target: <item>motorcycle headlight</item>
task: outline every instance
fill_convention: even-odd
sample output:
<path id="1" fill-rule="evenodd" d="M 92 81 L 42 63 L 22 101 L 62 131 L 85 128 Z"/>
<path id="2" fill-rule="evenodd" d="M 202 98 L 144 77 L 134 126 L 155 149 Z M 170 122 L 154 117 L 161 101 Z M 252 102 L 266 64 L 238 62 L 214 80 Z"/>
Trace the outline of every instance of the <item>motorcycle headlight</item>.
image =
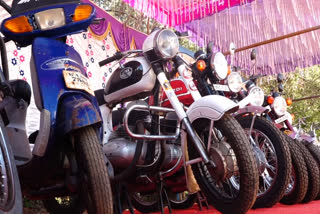
<path id="1" fill-rule="evenodd" d="M 210 62 L 212 70 L 215 71 L 215 74 L 218 79 L 221 80 L 225 79 L 227 76 L 228 70 L 228 66 L 227 61 L 224 55 L 220 52 L 216 53 L 217 54 L 212 55 Z"/>
<path id="2" fill-rule="evenodd" d="M 178 53 L 179 49 L 179 41 L 177 35 L 172 31 L 168 29 L 164 29 L 164 30 L 159 31 L 155 37 L 154 42 L 155 52 L 161 57 L 165 59 L 168 59 L 172 58 Z"/>
<path id="3" fill-rule="evenodd" d="M 241 90 L 242 82 L 242 78 L 240 74 L 236 72 L 231 72 L 228 77 L 227 79 L 229 88 L 232 92 L 237 93 Z"/>
<path id="4" fill-rule="evenodd" d="M 287 110 L 287 105 L 286 101 L 283 97 L 279 96 L 275 98 L 273 104 L 273 108 L 275 112 L 278 116 L 281 116 L 285 114 Z"/>
<path id="5" fill-rule="evenodd" d="M 264 93 L 262 89 L 256 86 L 254 87 L 250 90 L 249 95 L 251 98 L 250 104 L 256 106 L 262 106 L 262 105 L 264 101 Z"/>
<path id="6" fill-rule="evenodd" d="M 35 19 L 37 24 L 40 28 L 42 30 L 48 30 L 60 27 L 64 25 L 65 25 L 65 19 L 64 10 L 61 8 L 55 8 L 57 9 L 52 9 L 39 12 L 34 14 Z"/>

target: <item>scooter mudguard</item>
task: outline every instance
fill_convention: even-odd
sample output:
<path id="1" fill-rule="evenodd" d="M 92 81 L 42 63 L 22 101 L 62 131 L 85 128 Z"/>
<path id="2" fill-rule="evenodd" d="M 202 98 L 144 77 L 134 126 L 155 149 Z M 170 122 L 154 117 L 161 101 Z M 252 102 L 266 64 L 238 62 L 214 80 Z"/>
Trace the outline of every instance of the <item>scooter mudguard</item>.
<path id="1" fill-rule="evenodd" d="M 65 44 L 64 42 L 49 38 L 36 38 L 33 42 L 32 50 L 31 67 L 32 83 L 36 106 L 40 110 L 45 109 L 50 112 L 50 129 L 49 147 L 54 143 L 57 136 L 70 132 L 72 130 L 87 126 L 101 122 L 101 117 L 98 104 L 88 81 L 88 77 L 84 67 L 80 56 L 74 48 Z M 76 74 L 75 82 L 70 82 L 78 84 L 69 84 L 67 88 L 68 77 L 64 74 Z M 86 88 L 77 88 L 79 84 L 85 82 Z"/>
<path id="2" fill-rule="evenodd" d="M 97 103 L 94 104 L 83 96 L 78 94 L 73 95 L 67 96 L 63 98 L 61 103 L 59 106 L 59 111 L 57 119 L 57 132 L 64 134 L 71 132 L 69 131 L 75 130 L 80 128 L 102 122 L 99 110 L 97 108 Z"/>
<path id="3" fill-rule="evenodd" d="M 238 110 L 238 108 L 239 108 L 237 104 L 231 100 L 225 97 L 218 95 L 210 95 L 202 97 L 194 102 L 188 109 L 186 113 L 187 113 L 188 117 L 191 122 L 199 118 L 207 118 L 215 121 L 220 119 L 225 113 L 230 113 Z"/>

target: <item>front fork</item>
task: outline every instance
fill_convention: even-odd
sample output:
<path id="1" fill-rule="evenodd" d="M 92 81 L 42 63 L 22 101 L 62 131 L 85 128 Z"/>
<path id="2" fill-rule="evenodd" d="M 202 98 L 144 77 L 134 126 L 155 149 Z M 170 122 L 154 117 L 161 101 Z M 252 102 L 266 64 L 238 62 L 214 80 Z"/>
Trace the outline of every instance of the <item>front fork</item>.
<path id="1" fill-rule="evenodd" d="M 177 115 L 179 119 L 184 126 L 188 135 L 192 137 L 191 138 L 193 143 L 202 159 L 205 164 L 207 164 L 210 162 L 215 168 L 215 164 L 211 161 L 210 161 L 208 156 L 203 146 L 203 144 L 199 137 L 193 128 L 190 121 L 187 116 L 187 115 L 179 101 L 166 76 L 164 72 L 160 63 L 157 63 L 153 64 L 153 69 L 157 76 L 157 78 L 160 84 L 169 100 Z"/>

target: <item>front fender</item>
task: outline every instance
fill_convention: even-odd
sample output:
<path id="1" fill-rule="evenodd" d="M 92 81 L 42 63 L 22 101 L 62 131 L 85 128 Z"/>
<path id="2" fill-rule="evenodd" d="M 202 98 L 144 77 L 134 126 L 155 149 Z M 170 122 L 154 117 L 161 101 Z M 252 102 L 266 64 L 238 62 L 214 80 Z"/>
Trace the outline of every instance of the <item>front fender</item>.
<path id="1" fill-rule="evenodd" d="M 243 114 L 250 113 L 261 114 L 269 111 L 270 110 L 266 108 L 261 106 L 246 106 L 242 108 L 241 108 L 232 114 L 232 116 L 236 117 Z"/>
<path id="2" fill-rule="evenodd" d="M 194 102 L 188 109 L 186 113 L 190 121 L 191 122 L 192 122 L 199 118 L 207 118 L 214 121 L 218 120 L 226 113 L 237 111 L 239 107 L 236 103 L 229 99 L 223 96 L 217 95 L 210 95 L 202 97 Z"/>
<path id="3" fill-rule="evenodd" d="M 83 96 L 79 94 L 76 94 L 71 96 L 67 96 L 60 102 L 58 115 L 57 120 L 57 129 L 59 134 L 64 134 L 68 133 L 73 130 L 79 129 L 80 128 L 102 122 L 98 104 L 94 99 L 91 101 L 87 99 Z"/>

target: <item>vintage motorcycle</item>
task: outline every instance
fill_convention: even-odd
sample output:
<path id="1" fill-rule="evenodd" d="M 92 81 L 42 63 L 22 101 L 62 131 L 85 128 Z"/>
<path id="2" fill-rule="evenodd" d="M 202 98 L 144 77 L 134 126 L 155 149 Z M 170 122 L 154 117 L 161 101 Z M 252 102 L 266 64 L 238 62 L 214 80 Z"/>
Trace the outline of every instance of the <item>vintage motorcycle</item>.
<path id="1" fill-rule="evenodd" d="M 175 89 L 180 101 L 185 105 L 190 105 L 193 101 L 199 98 L 192 93 L 185 90 L 186 86 L 194 84 L 193 77 L 202 96 L 206 96 L 212 94 L 218 94 L 226 96 L 227 92 L 233 96 L 228 96 L 237 102 L 241 109 L 232 114 L 237 119 L 248 134 L 253 151 L 254 151 L 260 175 L 260 186 L 257 199 L 253 207 L 271 207 L 281 199 L 284 193 L 289 180 L 291 165 L 290 155 L 288 146 L 282 138 L 278 129 L 270 122 L 264 118 L 256 115 L 264 113 L 267 109 L 261 107 L 264 99 L 264 95 L 261 89 L 256 86 L 251 86 L 247 91 L 241 90 L 242 80 L 241 76 L 236 72 L 228 73 L 228 85 L 218 84 L 220 81 L 226 79 L 228 71 L 227 62 L 221 53 L 212 54 L 208 47 L 209 57 L 202 50 L 195 53 L 196 62 L 189 66 L 192 68 L 192 78 L 185 66 L 182 62 L 177 70 L 179 77 L 171 81 L 171 84 Z M 163 105 L 167 107 L 168 104 L 164 98 Z M 224 67 L 224 69 L 216 69 L 219 67 Z"/>
<path id="2" fill-rule="evenodd" d="M 99 63 L 102 66 L 116 60 L 127 58 L 127 62 L 114 71 L 104 90 L 96 93 L 100 106 L 104 123 L 104 151 L 115 173 L 113 181 L 126 180 L 130 192 L 134 192 L 140 194 L 154 192 L 156 182 L 176 173 L 183 167 L 187 176 L 193 174 L 201 190 L 209 201 L 222 213 L 245 213 L 251 208 L 256 198 L 258 181 L 257 169 L 252 150 L 248 144 L 245 134 L 237 122 L 226 113 L 235 111 L 239 108 L 235 103 L 224 97 L 215 95 L 203 97 L 196 101 L 185 111 L 166 76 L 169 70 L 169 63 L 178 58 L 179 41 L 175 33 L 168 29 L 163 29 L 152 32 L 144 42 L 142 50 L 132 50 L 124 52 L 118 52 L 113 56 Z M 134 101 L 121 108 L 123 113 L 123 126 L 113 131 L 112 116 L 112 110 L 115 106 L 133 100 Z M 159 91 L 160 87 L 165 93 L 173 108 L 159 107 Z M 175 122 L 171 128 L 175 131 L 166 134 L 159 131 L 159 123 L 163 119 L 167 122 Z M 142 100 L 152 94 L 154 95 L 152 105 Z M 237 183 L 236 188 L 230 190 L 230 182 Z M 161 181 L 158 189 L 162 189 Z M 162 196 L 159 203 L 163 204 Z"/>
<path id="3" fill-rule="evenodd" d="M 298 175 L 300 174 L 295 172 L 295 180 L 293 177 L 289 186 L 288 191 L 286 195 L 281 202 L 288 204 L 303 202 L 305 203 L 314 200 L 318 196 L 319 192 L 319 179 L 315 179 L 319 177 L 319 169 L 318 164 L 310 151 L 312 151 L 315 155 L 320 153 L 316 152 L 319 149 L 312 143 L 312 137 L 305 135 L 299 135 L 294 129 L 292 125 L 292 120 L 291 116 L 287 111 L 287 106 L 293 102 L 289 99 L 285 100 L 281 95 L 283 94 L 283 87 L 282 83 L 284 79 L 283 74 L 277 74 L 278 91 L 272 90 L 270 96 L 266 97 L 264 105 L 269 107 L 270 109 L 268 114 L 268 118 L 275 123 L 278 128 L 286 134 L 285 136 L 289 144 L 296 145 L 297 149 L 301 152 L 307 168 L 307 172 L 308 176 Z M 292 192 L 293 196 L 288 196 Z M 298 187 L 297 191 L 294 189 Z M 302 189 L 299 192 L 298 189 Z M 295 195 L 293 193 L 296 191 Z"/>
<path id="4" fill-rule="evenodd" d="M 22 80 L 8 81 L 9 72 L 5 70 L 6 81 L 13 91 L 12 95 L 8 95 L 8 101 L 1 111 L 8 136 L 17 164 L 23 195 L 31 199 L 42 199 L 49 213 L 81 213 L 86 207 L 89 213 L 113 213 L 112 206 L 112 193 L 106 165 L 104 159 L 101 142 L 102 135 L 101 116 L 98 104 L 93 92 L 89 86 L 87 77 L 80 56 L 75 50 L 64 43 L 65 37 L 69 34 L 85 31 L 95 16 L 95 10 L 91 5 L 72 0 L 62 0 L 26 1 L 14 0 L 11 7 L 0 1 L 1 6 L 9 12 L 12 16 L 2 21 L 1 31 L 6 38 L 0 37 L 1 42 L 12 40 L 21 47 L 32 45 L 31 71 L 33 90 L 36 105 L 41 113 L 40 129 L 28 137 L 25 130 L 26 111 L 31 98 L 31 89 L 28 83 Z M 65 197 L 73 205 L 66 208 L 55 197 Z M 2 45 L 1 54 L 3 66 L 7 70 L 7 61 L 5 49 Z"/>

